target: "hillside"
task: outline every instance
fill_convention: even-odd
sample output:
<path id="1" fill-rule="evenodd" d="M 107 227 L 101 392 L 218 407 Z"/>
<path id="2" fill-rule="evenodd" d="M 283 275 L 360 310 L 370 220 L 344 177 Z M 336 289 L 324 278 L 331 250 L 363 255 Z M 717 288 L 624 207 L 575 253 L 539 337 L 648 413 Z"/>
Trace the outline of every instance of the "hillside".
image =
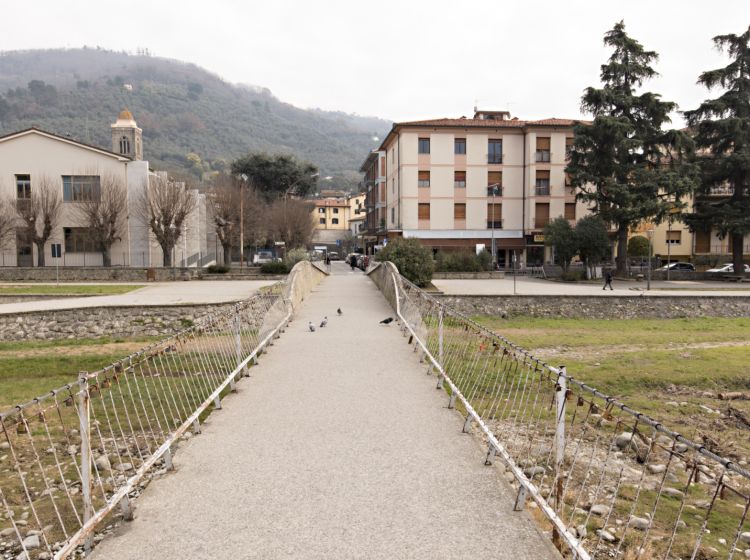
<path id="1" fill-rule="evenodd" d="M 233 85 L 194 65 L 142 54 L 134 55 L 89 48 L 64 50 L 17 51 L 0 53 L 0 135 L 33 125 L 89 143 L 110 148 L 109 126 L 123 107 L 129 107 L 143 131 L 145 157 L 154 167 L 188 171 L 197 177 L 207 171 L 223 169 L 233 159 L 249 151 L 290 152 L 319 166 L 322 176 L 335 176 L 330 186 L 351 185 L 358 179 L 358 168 L 368 152 L 377 145 L 372 136 L 384 137 L 391 124 L 381 119 L 319 110 L 303 110 L 278 100 L 269 90 L 253 86 Z"/>

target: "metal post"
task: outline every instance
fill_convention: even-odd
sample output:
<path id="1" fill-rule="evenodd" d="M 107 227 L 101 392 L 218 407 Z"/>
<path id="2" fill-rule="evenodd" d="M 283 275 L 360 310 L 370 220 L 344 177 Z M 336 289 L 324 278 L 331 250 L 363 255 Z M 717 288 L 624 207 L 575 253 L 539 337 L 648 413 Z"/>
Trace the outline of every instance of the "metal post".
<path id="1" fill-rule="evenodd" d="M 516 266 L 517 256 L 517 252 L 514 248 L 513 253 L 513 261 L 512 265 L 513 269 L 513 295 L 516 295 Z"/>
<path id="2" fill-rule="evenodd" d="M 165 452 L 163 456 L 165 469 L 168 471 L 170 471 L 174 470 L 174 468 L 172 456 L 171 447 L 168 447 Z"/>
<path id="3" fill-rule="evenodd" d="M 240 186 L 240 269 L 243 269 L 244 253 L 244 195 L 244 176 L 243 181 Z"/>
<path id="4" fill-rule="evenodd" d="M 556 477 L 555 494 L 555 505 L 558 513 L 562 512 L 563 496 L 563 474 L 565 443 L 565 406 L 567 390 L 567 385 L 566 370 L 565 366 L 560 366 L 560 374 L 557 381 L 556 404 L 556 414 L 555 451 L 555 473 Z M 561 551 L 562 543 L 559 532 L 553 528 L 552 538 L 555 545 Z"/>
<path id="5" fill-rule="evenodd" d="M 81 473 L 83 508 L 83 523 L 88 522 L 93 516 L 94 511 L 91 493 L 91 466 L 92 462 L 90 442 L 90 414 L 87 372 L 80 372 L 78 381 L 79 387 L 79 424 L 81 440 Z M 90 535 L 86 540 L 84 546 L 87 554 L 90 551 L 92 542 Z"/>
<path id="6" fill-rule="evenodd" d="M 444 369 L 444 311 L 442 307 L 440 307 L 438 317 L 438 339 L 439 343 L 438 360 L 439 365 Z"/>
<path id="7" fill-rule="evenodd" d="M 671 227 L 672 223 L 671 218 L 668 220 L 667 241 L 668 259 L 668 263 L 666 275 L 666 280 L 669 281 L 670 279 L 670 269 L 669 264 L 671 264 Z"/>
<path id="8" fill-rule="evenodd" d="M 652 256 L 652 240 L 653 230 L 648 230 L 649 250 L 649 257 L 647 271 L 647 290 L 650 290 L 651 286 L 651 278 Z"/>
<path id="9" fill-rule="evenodd" d="M 241 326 L 241 318 L 239 309 L 236 310 L 234 319 L 235 325 L 235 336 L 236 358 L 238 368 L 242 362 Z M 231 391 L 236 391 L 235 379 L 233 378 L 230 382 Z M 238 372 L 240 376 L 244 376 L 246 373 L 246 367 L 242 371 Z"/>
<path id="10" fill-rule="evenodd" d="M 495 227 L 495 197 L 496 187 L 493 187 L 492 202 L 492 214 L 491 212 L 492 219 L 492 239 L 491 243 L 492 259 L 492 267 L 494 271 L 496 259 L 496 250 L 494 233 Z"/>

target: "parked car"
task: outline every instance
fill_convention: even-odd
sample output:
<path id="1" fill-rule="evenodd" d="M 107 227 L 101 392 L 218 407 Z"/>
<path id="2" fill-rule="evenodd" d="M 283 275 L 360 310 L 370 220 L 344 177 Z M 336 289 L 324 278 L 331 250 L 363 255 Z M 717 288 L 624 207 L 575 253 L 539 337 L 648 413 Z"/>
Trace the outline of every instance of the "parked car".
<path id="1" fill-rule="evenodd" d="M 712 273 L 734 273 L 734 267 L 732 263 L 727 263 L 718 267 L 707 270 L 707 272 Z M 744 273 L 750 273 L 750 265 L 744 263 Z"/>
<path id="2" fill-rule="evenodd" d="M 263 264 L 268 262 L 272 262 L 275 260 L 272 251 L 259 251 L 254 255 L 253 262 L 255 264 Z"/>
<path id="3" fill-rule="evenodd" d="M 657 270 L 662 270 L 667 271 L 665 270 L 678 271 L 690 271 L 695 272 L 695 267 L 693 264 L 684 262 L 675 262 L 663 266 Z"/>
<path id="4" fill-rule="evenodd" d="M 330 252 L 328 253 L 328 257 L 331 261 L 335 261 L 340 260 L 340 257 L 338 253 L 336 252 Z"/>

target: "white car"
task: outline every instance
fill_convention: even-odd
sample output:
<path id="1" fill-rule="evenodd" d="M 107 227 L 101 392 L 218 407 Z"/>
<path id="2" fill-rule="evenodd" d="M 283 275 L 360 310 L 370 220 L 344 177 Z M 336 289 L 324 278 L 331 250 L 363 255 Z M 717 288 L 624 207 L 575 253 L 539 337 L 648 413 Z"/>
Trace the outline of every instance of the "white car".
<path id="1" fill-rule="evenodd" d="M 707 272 L 712 273 L 734 273 L 734 268 L 732 263 L 727 263 L 718 267 L 707 270 Z M 744 273 L 750 273 L 750 265 L 744 263 Z"/>

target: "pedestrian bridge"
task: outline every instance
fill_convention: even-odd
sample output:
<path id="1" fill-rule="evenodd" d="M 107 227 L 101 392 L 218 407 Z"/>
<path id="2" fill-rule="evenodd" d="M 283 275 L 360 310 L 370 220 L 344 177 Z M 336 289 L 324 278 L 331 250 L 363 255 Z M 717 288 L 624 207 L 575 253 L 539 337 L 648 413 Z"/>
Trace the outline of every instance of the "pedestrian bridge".
<path id="1" fill-rule="evenodd" d="M 634 558 L 739 558 L 750 545 L 748 473 L 650 419 L 534 358 L 508 341 L 446 307 L 404 279 L 390 262 L 378 265 L 367 275 L 336 262 L 330 273 L 301 262 L 286 281 L 167 340 L 155 344 L 97 372 L 81 374 L 78 381 L 2 414 L 0 457 L 0 549 L 29 558 L 65 558 L 87 553 L 98 559 L 269 558 Z"/>

